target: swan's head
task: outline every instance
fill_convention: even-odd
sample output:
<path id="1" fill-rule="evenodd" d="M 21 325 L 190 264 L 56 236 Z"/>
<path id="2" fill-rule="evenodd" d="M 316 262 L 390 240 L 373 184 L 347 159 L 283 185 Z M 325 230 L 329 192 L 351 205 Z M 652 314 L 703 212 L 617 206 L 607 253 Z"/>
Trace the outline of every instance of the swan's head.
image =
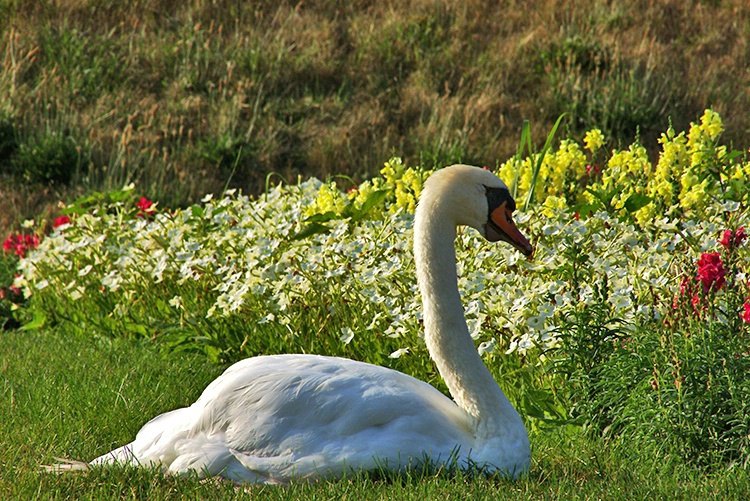
<path id="1" fill-rule="evenodd" d="M 437 171 L 426 180 L 417 213 L 420 218 L 420 212 L 433 212 L 432 217 L 451 218 L 454 225 L 466 225 L 474 228 L 489 241 L 493 242 L 502 240 L 510 244 L 529 258 L 533 253 L 533 247 L 515 225 L 512 215 L 516 208 L 515 202 L 507 186 L 490 171 L 477 167 L 465 165 L 453 165 Z"/>

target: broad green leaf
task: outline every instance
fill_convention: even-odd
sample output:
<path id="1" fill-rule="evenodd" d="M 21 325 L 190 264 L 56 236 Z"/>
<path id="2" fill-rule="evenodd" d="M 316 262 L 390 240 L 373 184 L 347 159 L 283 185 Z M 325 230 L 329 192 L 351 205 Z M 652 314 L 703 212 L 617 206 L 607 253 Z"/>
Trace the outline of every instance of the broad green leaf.
<path id="1" fill-rule="evenodd" d="M 376 190 L 371 193 L 359 209 L 355 210 L 351 215 L 352 221 L 358 221 L 362 219 L 375 207 L 382 203 L 389 193 L 389 190 Z"/>
<path id="2" fill-rule="evenodd" d="M 47 316 L 44 312 L 37 309 L 33 311 L 33 319 L 28 323 L 22 326 L 19 330 L 26 331 L 38 329 L 42 327 L 46 324 Z"/>
<path id="3" fill-rule="evenodd" d="M 322 233 L 326 233 L 331 230 L 328 226 L 321 224 L 317 222 L 313 222 L 302 228 L 298 233 L 296 233 L 292 238 L 292 240 L 301 240 L 316 234 Z"/>
<path id="4" fill-rule="evenodd" d="M 651 198 L 643 194 L 633 193 L 627 199 L 624 204 L 625 209 L 630 213 L 633 213 L 649 204 L 652 200 Z"/>

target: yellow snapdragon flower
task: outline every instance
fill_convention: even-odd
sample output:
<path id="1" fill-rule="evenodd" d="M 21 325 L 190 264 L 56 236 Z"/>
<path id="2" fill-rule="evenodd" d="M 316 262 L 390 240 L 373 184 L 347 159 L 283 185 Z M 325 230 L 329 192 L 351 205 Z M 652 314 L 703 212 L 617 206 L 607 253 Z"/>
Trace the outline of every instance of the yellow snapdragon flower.
<path id="1" fill-rule="evenodd" d="M 567 203 L 565 198 L 556 196 L 547 196 L 542 205 L 542 214 L 549 218 L 556 217 L 559 212 L 564 211 L 567 207 Z"/>
<path id="2" fill-rule="evenodd" d="M 690 130 L 688 134 L 688 146 L 694 147 L 700 143 L 712 142 L 715 141 L 724 129 L 721 118 L 718 113 L 710 109 L 706 109 L 700 120 L 700 124 L 691 123 Z"/>
<path id="3" fill-rule="evenodd" d="M 594 153 L 605 143 L 605 139 L 600 129 L 595 128 L 588 131 L 585 135 L 584 140 L 585 148 Z"/>
<path id="4" fill-rule="evenodd" d="M 311 216 L 317 214 L 323 214 L 327 212 L 333 212 L 340 215 L 346 205 L 346 201 L 343 194 L 338 190 L 335 182 L 330 182 L 322 185 L 315 200 L 315 203 L 310 205 L 304 212 L 305 216 Z"/>

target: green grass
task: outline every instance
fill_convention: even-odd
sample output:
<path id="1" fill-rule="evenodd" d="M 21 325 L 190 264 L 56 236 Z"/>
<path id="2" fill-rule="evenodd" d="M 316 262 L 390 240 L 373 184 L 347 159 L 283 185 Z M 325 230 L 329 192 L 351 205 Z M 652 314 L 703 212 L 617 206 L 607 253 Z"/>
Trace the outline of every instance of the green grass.
<path id="1" fill-rule="evenodd" d="M 39 472 L 39 466 L 53 462 L 54 455 L 87 460 L 131 439 L 142 424 L 156 414 L 192 402 L 221 369 L 200 356 L 177 354 L 164 358 L 147 342 L 112 341 L 88 338 L 62 338 L 55 331 L 33 332 L 9 331 L 0 335 L 0 436 L 4 437 L 0 454 L 0 496 L 4 499 L 311 499 L 479 499 L 744 499 L 750 496 L 750 475 L 741 468 L 706 473 L 655 460 L 638 449 L 624 453 L 622 447 L 581 436 L 576 430 L 537 430 L 531 434 L 533 458 L 529 477 L 516 482 L 460 474 L 423 474 L 415 472 L 399 476 L 359 475 L 340 481 L 282 487 L 257 486 L 240 488 L 228 483 L 201 483 L 191 478 L 174 478 L 149 469 L 119 468 L 96 469 L 87 473 L 58 476 Z"/>

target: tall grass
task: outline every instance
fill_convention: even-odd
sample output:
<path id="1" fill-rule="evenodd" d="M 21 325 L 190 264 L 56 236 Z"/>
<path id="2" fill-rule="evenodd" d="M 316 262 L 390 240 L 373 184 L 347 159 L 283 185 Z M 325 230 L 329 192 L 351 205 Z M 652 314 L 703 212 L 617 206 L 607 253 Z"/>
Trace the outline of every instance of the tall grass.
<path id="1" fill-rule="evenodd" d="M 1 229 L 39 212 L 45 205 L 87 189 L 114 189 L 135 180 L 146 195 L 172 205 L 182 205 L 223 187 L 231 175 L 231 185 L 255 193 L 262 191 L 267 172 L 276 172 L 293 182 L 298 174 L 320 177 L 344 173 L 360 180 L 371 176 L 394 154 L 429 167 L 459 161 L 491 166 L 513 154 L 523 119 L 531 120 L 533 137 L 543 137 L 560 114 L 567 113 L 563 126 L 574 136 L 595 125 L 601 127 L 611 146 L 630 142 L 636 133 L 650 149 L 670 118 L 679 130 L 709 105 L 725 117 L 729 142 L 746 143 L 748 94 L 744 69 L 750 64 L 748 6 L 741 0 L 718 2 L 637 2 L 604 4 L 589 0 L 561 9 L 554 0 L 537 0 L 520 8 L 516 2 L 452 2 L 425 0 L 403 3 L 297 2 L 194 2 L 187 4 L 156 0 L 128 4 L 90 0 L 47 4 L 3 1 L 0 31 L 0 139 Z M 34 191 L 53 183 L 50 191 L 28 207 L 20 198 L 31 181 Z M 48 155 L 25 155 L 38 150 Z"/>

